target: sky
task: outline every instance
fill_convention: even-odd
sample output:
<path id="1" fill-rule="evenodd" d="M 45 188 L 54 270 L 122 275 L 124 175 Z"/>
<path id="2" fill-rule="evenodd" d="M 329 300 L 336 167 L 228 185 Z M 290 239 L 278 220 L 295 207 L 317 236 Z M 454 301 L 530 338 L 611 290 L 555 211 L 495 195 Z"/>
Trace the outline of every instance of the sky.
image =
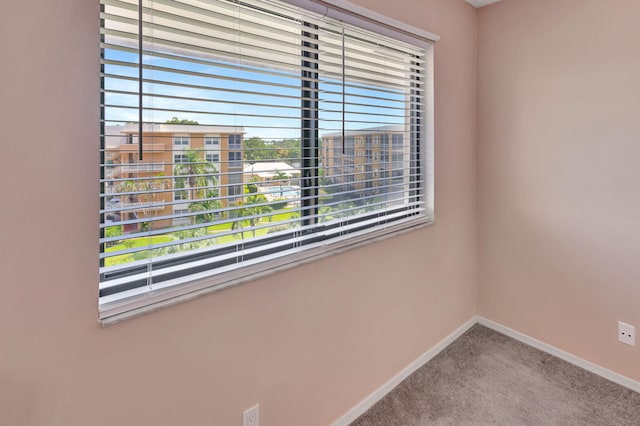
<path id="1" fill-rule="evenodd" d="M 246 138 L 256 136 L 268 140 L 300 137 L 301 78 L 297 69 L 290 71 L 244 66 L 227 62 L 209 62 L 209 64 L 146 55 L 142 61 L 156 69 L 144 69 L 144 80 L 153 80 L 161 83 L 144 83 L 143 90 L 144 120 L 154 122 L 164 122 L 174 117 L 198 121 L 200 124 L 245 127 Z M 112 49 L 104 49 L 105 60 L 118 61 L 124 64 L 105 64 L 105 118 L 112 124 L 138 121 L 138 53 Z M 389 124 L 404 124 L 405 94 L 401 91 L 392 94 L 386 89 L 365 86 L 353 80 L 350 86 L 345 88 L 346 110 L 347 131 Z M 320 72 L 319 101 L 320 134 L 341 130 L 342 110 L 342 81 L 324 77 Z M 129 77 L 129 79 L 116 78 L 109 75 Z M 163 69 L 176 69 L 181 72 L 171 72 Z"/>

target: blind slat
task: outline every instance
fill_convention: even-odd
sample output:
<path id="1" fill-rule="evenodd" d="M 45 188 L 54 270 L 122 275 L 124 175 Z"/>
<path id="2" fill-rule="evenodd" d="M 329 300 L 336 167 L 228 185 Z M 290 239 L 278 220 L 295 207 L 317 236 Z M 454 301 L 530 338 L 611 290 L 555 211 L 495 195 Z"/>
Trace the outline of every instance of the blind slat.
<path id="1" fill-rule="evenodd" d="M 100 232 L 100 307 L 107 313 L 112 303 L 120 304 L 147 291 L 171 291 L 199 275 L 239 277 L 306 250 L 360 241 L 385 229 L 394 230 L 424 222 L 430 216 L 429 174 L 430 150 L 425 150 L 428 100 L 429 50 L 275 0 L 207 0 L 157 0 L 143 4 L 141 31 L 139 35 L 138 0 L 101 0 L 101 61 Z M 138 160 L 138 149 L 144 151 L 144 161 Z"/>

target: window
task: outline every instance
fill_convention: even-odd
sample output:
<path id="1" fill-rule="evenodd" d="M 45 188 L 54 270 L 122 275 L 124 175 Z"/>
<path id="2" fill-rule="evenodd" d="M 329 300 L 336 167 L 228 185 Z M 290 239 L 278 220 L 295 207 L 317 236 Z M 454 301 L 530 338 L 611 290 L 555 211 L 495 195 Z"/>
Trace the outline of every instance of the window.
<path id="1" fill-rule="evenodd" d="M 241 168 L 242 166 L 242 152 L 236 151 L 232 151 L 228 153 L 229 160 L 228 161 L 228 167 L 231 168 Z"/>
<path id="2" fill-rule="evenodd" d="M 219 146 L 220 142 L 220 137 L 216 136 L 205 136 L 204 143 L 205 141 L 205 146 Z"/>
<path id="3" fill-rule="evenodd" d="M 182 135 L 178 135 L 173 137 L 173 144 L 176 146 L 189 146 L 190 140 L 189 136 Z"/>
<path id="4" fill-rule="evenodd" d="M 182 189 L 185 188 L 186 181 L 185 183 L 185 178 L 177 178 L 175 179 L 174 180 L 174 188 L 176 189 L 174 192 L 174 200 L 188 200 L 188 192 L 189 191 Z"/>
<path id="5" fill-rule="evenodd" d="M 411 28 L 396 32 L 390 23 L 378 26 L 368 19 L 319 5 L 311 0 L 218 0 L 145 3 L 141 11 L 136 0 L 101 0 L 101 64 L 101 159 L 100 318 L 106 320 L 195 291 L 218 288 L 291 264 L 432 222 L 433 213 L 432 128 L 432 35 Z M 129 172 L 104 160 L 132 154 L 129 163 L 158 166 L 132 167 Z M 141 142 L 127 146 L 127 134 L 138 134 Z M 123 203 L 107 203 L 115 194 Z M 141 19 L 144 37 L 138 32 Z"/>
<path id="6" fill-rule="evenodd" d="M 172 222 L 174 226 L 181 226 L 188 225 L 190 221 L 188 217 L 186 216 L 190 213 L 188 209 L 174 209 L 173 214 L 173 220 Z"/>
<path id="7" fill-rule="evenodd" d="M 392 146 L 394 150 L 401 149 L 403 149 L 404 144 L 403 139 L 403 135 L 401 134 L 393 134 L 392 137 Z"/>
<path id="8" fill-rule="evenodd" d="M 174 163 L 176 164 L 183 163 L 187 163 L 188 161 L 188 156 L 184 154 L 174 154 Z"/>
<path id="9" fill-rule="evenodd" d="M 238 134 L 233 134 L 235 135 L 229 135 L 229 149 L 241 149 L 242 147 L 242 135 Z"/>
<path id="10" fill-rule="evenodd" d="M 238 199 L 238 196 L 243 195 L 244 191 L 242 183 L 243 183 L 243 175 L 241 174 L 235 173 L 228 176 L 229 181 L 229 185 L 228 190 L 230 198 L 234 201 Z M 245 212 L 240 211 L 241 214 Z"/>

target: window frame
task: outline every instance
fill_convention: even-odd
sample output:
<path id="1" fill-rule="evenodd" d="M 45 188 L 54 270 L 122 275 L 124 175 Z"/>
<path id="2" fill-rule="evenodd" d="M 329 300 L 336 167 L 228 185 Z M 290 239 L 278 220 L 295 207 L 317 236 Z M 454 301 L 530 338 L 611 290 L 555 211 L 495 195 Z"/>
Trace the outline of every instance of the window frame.
<path id="1" fill-rule="evenodd" d="M 210 147 L 217 147 L 218 150 L 220 147 L 221 142 L 221 137 L 218 135 L 205 135 L 204 138 L 204 144 L 205 148 Z M 215 143 L 211 143 L 211 141 L 215 141 Z"/>
<path id="2" fill-rule="evenodd" d="M 181 135 L 176 134 L 172 135 L 172 146 L 175 147 L 179 147 L 184 149 L 188 149 L 190 147 L 191 143 L 191 139 L 189 135 Z"/>
<path id="3" fill-rule="evenodd" d="M 205 159 L 207 162 L 214 163 L 219 163 L 220 161 L 220 154 L 216 152 L 217 153 L 213 153 L 205 152 Z"/>
<path id="4" fill-rule="evenodd" d="M 260 258 L 259 262 L 248 261 L 242 268 L 242 273 L 231 274 L 220 283 L 212 284 L 212 276 L 217 267 L 210 267 L 205 271 L 195 272 L 187 277 L 188 281 L 181 280 L 177 286 L 174 278 L 157 287 L 163 291 L 155 297 L 142 297 L 135 300 L 117 301 L 104 310 L 99 311 L 102 322 L 114 322 L 120 319 L 143 311 L 156 309 L 164 304 L 196 297 L 200 294 L 210 292 L 255 279 L 286 267 L 293 267 L 299 263 L 338 253 L 345 249 L 358 247 L 364 244 L 414 230 L 434 223 L 433 150 L 433 44 L 426 44 L 425 49 L 425 78 L 420 87 L 424 92 L 425 107 L 420 117 L 415 117 L 421 130 L 422 139 L 418 148 L 418 165 L 425 182 L 421 189 L 428 212 L 421 220 L 416 220 L 410 225 L 399 223 L 376 227 L 375 229 L 367 228 L 363 224 L 362 229 L 358 228 L 358 220 L 348 224 L 354 226 L 355 230 L 348 239 L 333 240 L 328 244 L 323 244 L 270 259 Z M 304 191 L 314 188 L 309 192 L 303 192 L 303 199 L 318 198 L 318 186 L 319 171 L 324 166 L 319 163 L 320 153 L 319 136 L 312 126 L 305 126 L 305 121 L 312 118 L 304 116 L 304 111 L 311 111 L 314 107 L 314 97 L 305 95 L 313 92 L 313 87 L 308 93 L 303 86 L 303 96 L 310 104 L 303 105 L 302 128 L 309 128 L 309 133 L 302 136 L 303 163 L 301 168 L 303 173 L 302 178 L 307 180 Z M 188 135 L 173 135 L 172 146 L 188 148 L 192 142 Z M 240 169 L 242 169 L 242 151 L 233 151 L 231 138 L 229 134 L 228 146 L 229 160 L 234 152 L 240 153 Z M 310 8 L 317 6 L 309 0 L 284 0 L 289 3 L 303 3 Z M 308 65 L 309 71 L 307 82 L 312 81 L 318 74 Z M 310 205 L 304 211 L 310 217 L 317 213 L 317 209 Z M 372 22 L 365 20 L 359 22 L 362 27 L 371 30 Z M 187 139 L 187 143 L 176 144 L 176 137 Z M 351 142 L 351 150 L 356 143 L 364 144 L 363 138 Z M 332 0 L 331 3 L 352 6 L 347 2 Z M 267 270 L 260 264 L 264 261 L 270 262 L 270 266 Z M 353 7 L 357 10 L 367 16 L 366 9 Z M 205 144 L 205 148 L 212 146 L 222 147 L 220 138 L 218 145 Z M 310 224 L 309 219 L 302 217 L 303 224 Z M 233 142 L 242 146 L 242 135 L 233 135 L 240 136 L 239 142 Z M 374 145 L 378 145 L 378 136 L 374 140 Z M 332 231 L 332 227 L 326 227 L 326 231 Z M 430 40 L 437 41 L 437 35 Z"/>

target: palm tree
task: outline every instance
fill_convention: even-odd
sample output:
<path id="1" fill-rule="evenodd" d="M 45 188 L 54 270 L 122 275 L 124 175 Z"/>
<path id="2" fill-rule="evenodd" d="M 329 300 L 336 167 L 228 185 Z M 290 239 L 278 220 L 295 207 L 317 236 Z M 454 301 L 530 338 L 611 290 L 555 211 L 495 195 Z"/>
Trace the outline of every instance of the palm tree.
<path id="1" fill-rule="evenodd" d="M 155 208 L 161 192 L 167 187 L 168 181 L 162 172 L 152 177 L 136 180 L 134 179 L 121 182 L 116 188 L 116 192 L 121 193 L 128 193 L 127 200 L 129 204 L 140 203 L 140 209 L 144 214 L 145 217 L 156 216 L 159 209 Z M 147 230 L 151 222 L 145 222 L 140 225 L 142 230 Z"/>
<path id="2" fill-rule="evenodd" d="M 256 232 L 255 226 L 257 226 L 261 218 L 273 210 L 272 207 L 267 204 L 268 202 L 267 198 L 262 194 L 249 192 L 248 185 L 245 191 L 247 195 L 242 200 L 238 200 L 235 204 L 237 207 L 235 210 L 238 218 L 249 217 L 248 219 L 240 219 L 233 221 L 231 229 L 239 229 L 243 227 L 243 222 L 248 222 L 252 228 L 252 233 L 255 238 Z"/>
<path id="3" fill-rule="evenodd" d="M 195 199 L 199 188 L 204 188 L 208 186 L 210 181 L 213 187 L 217 184 L 216 179 L 214 175 L 217 171 L 214 165 L 206 161 L 203 156 L 201 150 L 187 150 L 183 152 L 186 157 L 186 161 L 175 165 L 174 175 L 179 176 L 184 176 L 192 192 L 192 199 Z"/>
<path id="4" fill-rule="evenodd" d="M 282 171 L 277 171 L 273 177 L 272 176 L 272 181 L 277 181 L 279 182 L 279 186 L 282 187 L 282 185 L 289 177 L 290 176 L 286 173 Z"/>
<path id="5" fill-rule="evenodd" d="M 253 194 L 245 197 L 244 207 L 242 210 L 243 215 L 250 216 L 249 223 L 252 228 L 252 233 L 255 238 L 256 234 L 255 226 L 260 222 L 261 216 L 265 215 L 273 209 L 268 205 L 261 205 L 268 202 L 265 196 L 261 194 Z"/>
<path id="6" fill-rule="evenodd" d="M 205 198 L 201 200 L 195 201 L 189 204 L 189 212 L 204 212 L 194 217 L 195 223 L 206 223 L 213 222 L 215 219 L 217 214 L 216 210 L 221 209 L 222 204 L 219 200 L 215 199 L 218 195 L 217 191 L 213 190 L 208 190 Z"/>
<path id="7" fill-rule="evenodd" d="M 319 223 L 320 222 L 327 222 L 332 220 L 335 218 L 330 214 L 333 212 L 333 208 L 330 206 L 321 206 L 319 209 L 318 213 L 320 217 Z"/>

